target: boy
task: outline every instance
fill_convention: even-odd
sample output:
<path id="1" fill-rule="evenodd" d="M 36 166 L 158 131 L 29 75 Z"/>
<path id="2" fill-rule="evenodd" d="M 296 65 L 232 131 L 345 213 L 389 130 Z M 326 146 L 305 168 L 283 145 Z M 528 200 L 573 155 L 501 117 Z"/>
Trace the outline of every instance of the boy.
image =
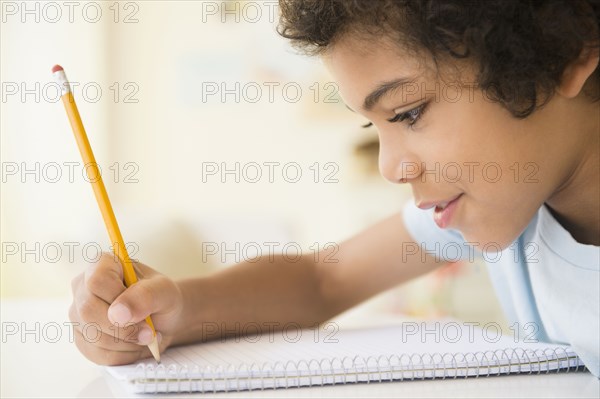
<path id="1" fill-rule="evenodd" d="M 428 0 L 280 0 L 281 14 L 279 33 L 305 52 L 320 56 L 337 82 L 347 107 L 365 116 L 379 131 L 381 172 L 389 181 L 412 186 L 414 204 L 339 245 L 335 264 L 305 256 L 300 262 L 289 263 L 282 257 L 243 263 L 208 277 L 174 281 L 142 264 L 136 265 L 140 283 L 125 289 L 120 265 L 108 254 L 73 281 L 74 301 L 69 314 L 73 323 L 99 322 L 103 333 L 99 342 L 88 342 L 77 330 L 77 347 L 93 362 L 115 365 L 133 362 L 147 355 L 152 332 L 142 320 L 151 314 L 160 338 L 160 348 L 213 338 L 246 323 L 285 325 L 291 321 L 306 327 L 320 323 L 374 295 L 443 265 L 452 255 L 438 249 L 453 244 L 461 258 L 471 258 L 474 251 L 485 254 L 492 280 L 508 318 L 532 332 L 534 338 L 571 344 L 593 374 L 600 376 L 599 324 L 600 262 L 600 128 L 598 48 L 600 0 L 488 0 L 484 1 Z M 214 322 L 222 329 L 207 336 L 201 323 Z M 122 327 L 128 323 L 137 323 L 135 329 Z M 456 172 L 440 176 L 440 170 Z"/>

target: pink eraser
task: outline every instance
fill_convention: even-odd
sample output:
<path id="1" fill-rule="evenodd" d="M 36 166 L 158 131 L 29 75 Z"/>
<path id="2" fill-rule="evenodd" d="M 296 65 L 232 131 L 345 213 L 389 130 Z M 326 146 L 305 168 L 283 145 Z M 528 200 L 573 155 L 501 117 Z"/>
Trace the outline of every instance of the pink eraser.
<path id="1" fill-rule="evenodd" d="M 52 68 L 52 72 L 54 73 L 58 71 L 63 71 L 63 70 L 62 66 L 61 66 L 57 64 L 58 65 L 56 65 Z"/>

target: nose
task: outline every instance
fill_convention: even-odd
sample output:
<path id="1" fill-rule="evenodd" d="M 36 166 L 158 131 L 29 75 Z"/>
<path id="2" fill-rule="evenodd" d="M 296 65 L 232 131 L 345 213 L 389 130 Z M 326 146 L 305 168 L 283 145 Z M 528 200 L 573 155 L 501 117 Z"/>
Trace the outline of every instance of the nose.
<path id="1" fill-rule="evenodd" d="M 418 177 L 421 173 L 421 167 L 416 156 L 415 156 L 399 146 L 384 145 L 380 142 L 379 165 L 380 172 L 385 179 L 393 183 L 399 184 L 402 183 L 408 183 Z"/>

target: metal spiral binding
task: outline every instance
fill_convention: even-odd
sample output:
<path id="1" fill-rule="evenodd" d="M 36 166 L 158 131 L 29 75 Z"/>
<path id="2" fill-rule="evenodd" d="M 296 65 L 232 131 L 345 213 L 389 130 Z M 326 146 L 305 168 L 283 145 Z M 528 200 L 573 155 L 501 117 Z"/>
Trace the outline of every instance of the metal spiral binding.
<path id="1" fill-rule="evenodd" d="M 535 349 L 507 348 L 502 350 L 462 353 L 446 353 L 387 355 L 360 357 L 329 358 L 269 363 L 255 363 L 238 365 L 202 366 L 159 365 L 155 366 L 141 364 L 136 367 L 133 375 L 129 378 L 137 392 L 149 393 L 170 392 L 208 392 L 235 391 L 299 387 L 304 386 L 373 382 L 478 377 L 504 374 L 566 372 L 579 371 L 585 368 L 576 355 L 562 348 Z"/>

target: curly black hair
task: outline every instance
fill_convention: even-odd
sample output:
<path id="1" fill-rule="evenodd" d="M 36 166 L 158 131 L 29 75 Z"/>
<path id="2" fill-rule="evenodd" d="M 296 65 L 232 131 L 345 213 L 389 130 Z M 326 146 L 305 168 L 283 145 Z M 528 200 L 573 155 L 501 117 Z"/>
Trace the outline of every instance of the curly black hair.
<path id="1" fill-rule="evenodd" d="M 331 48 L 339 38 L 349 33 L 375 38 L 385 35 L 395 39 L 405 48 L 417 51 L 426 50 L 436 63 L 448 57 L 474 60 L 478 66 L 477 84 L 481 90 L 485 90 L 489 98 L 499 102 L 515 117 L 525 118 L 551 98 L 567 65 L 578 57 L 586 46 L 597 48 L 599 43 L 600 0 L 280 0 L 280 18 L 277 30 L 280 35 L 291 40 L 295 48 L 308 55 L 319 55 Z M 591 79 L 595 85 L 592 93 L 585 91 L 594 101 L 599 100 L 598 87 L 600 80 L 600 69 L 596 68 Z"/>

